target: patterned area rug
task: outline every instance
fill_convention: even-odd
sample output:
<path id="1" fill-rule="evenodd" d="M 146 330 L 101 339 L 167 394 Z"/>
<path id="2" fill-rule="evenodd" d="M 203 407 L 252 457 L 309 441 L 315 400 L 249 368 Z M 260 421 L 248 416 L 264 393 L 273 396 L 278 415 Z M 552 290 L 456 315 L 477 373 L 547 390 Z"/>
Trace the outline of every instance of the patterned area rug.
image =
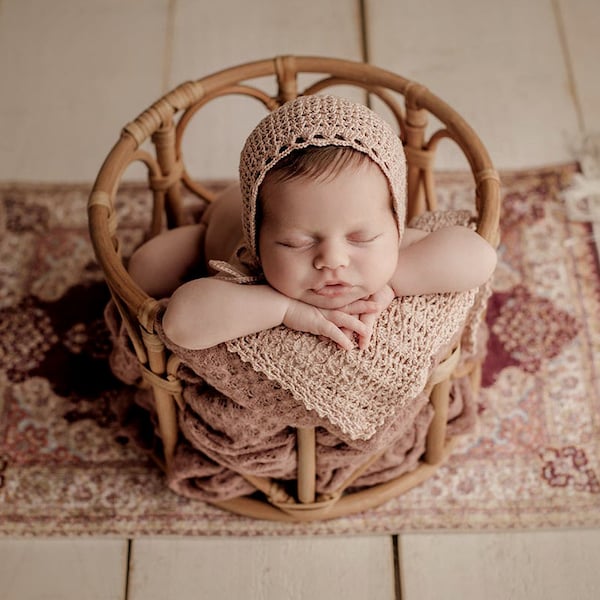
<path id="1" fill-rule="evenodd" d="M 488 318 L 491 334 L 489 355 L 485 367 L 478 428 L 461 439 L 458 449 L 436 476 L 407 494 L 360 515 L 307 525 L 282 524 L 249 520 L 173 494 L 164 486 L 162 474 L 143 449 L 143 443 L 129 436 L 126 420 L 136 418 L 130 406 L 131 391 L 114 379 L 107 366 L 108 339 L 101 315 L 108 296 L 87 237 L 85 206 L 88 190 L 87 186 L 1 185 L 0 189 L 0 532 L 7 535 L 268 535 L 390 533 L 413 530 L 497 530 L 501 529 L 600 526 L 600 269 L 592 224 L 571 217 L 561 193 L 573 180 L 575 166 L 504 174 L 503 239 Z M 133 185 L 119 196 L 127 251 L 140 241 L 149 197 Z M 438 183 L 441 201 L 460 208 L 470 201 L 472 190 L 465 174 L 443 175 Z"/>

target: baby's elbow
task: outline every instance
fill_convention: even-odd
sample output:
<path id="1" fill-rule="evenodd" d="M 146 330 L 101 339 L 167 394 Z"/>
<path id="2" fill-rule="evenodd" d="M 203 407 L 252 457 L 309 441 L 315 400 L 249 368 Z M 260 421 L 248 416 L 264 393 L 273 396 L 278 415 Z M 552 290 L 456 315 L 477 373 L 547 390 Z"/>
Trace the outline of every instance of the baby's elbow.
<path id="1" fill-rule="evenodd" d="M 493 246 L 484 238 L 474 231 L 464 228 L 456 228 L 457 238 L 454 257 L 455 261 L 455 270 L 449 269 L 454 275 L 455 291 L 464 291 L 480 287 L 490 280 L 495 270 L 497 263 L 497 253 Z"/>
<path id="2" fill-rule="evenodd" d="M 197 338 L 194 334 L 194 329 L 191 325 L 189 315 L 185 307 L 185 302 L 179 302 L 176 293 L 169 302 L 162 318 L 162 325 L 163 331 L 168 340 L 181 347 L 191 349 L 200 349 Z"/>
<path id="3" fill-rule="evenodd" d="M 168 305 L 162 319 L 162 327 L 165 335 L 170 341 L 179 346 L 187 348 L 189 343 L 188 337 L 189 325 L 186 328 L 185 324 L 176 310 L 170 305 Z"/>
<path id="4" fill-rule="evenodd" d="M 476 269 L 477 275 L 477 286 L 481 285 L 490 280 L 497 266 L 497 252 L 488 242 L 481 238 L 481 247 L 477 255 L 477 260 L 478 268 Z"/>
<path id="5" fill-rule="evenodd" d="M 189 323 L 186 319 L 182 319 L 176 316 L 172 318 L 167 311 L 163 317 L 162 324 L 163 332 L 168 340 L 178 346 L 191 350 L 200 350 L 209 347 L 205 344 L 201 343 L 198 337 L 190 327 Z"/>
<path id="6" fill-rule="evenodd" d="M 162 318 L 162 329 L 167 339 L 178 346 L 191 350 L 199 350 L 206 349 L 218 344 L 222 340 L 218 338 L 218 328 L 215 319 L 211 319 L 211 310 L 203 310 L 199 308 L 202 303 L 198 301 L 201 296 L 197 291 L 205 289 L 201 285 L 208 280 L 200 279 L 186 284 L 175 291 L 168 303 Z"/>

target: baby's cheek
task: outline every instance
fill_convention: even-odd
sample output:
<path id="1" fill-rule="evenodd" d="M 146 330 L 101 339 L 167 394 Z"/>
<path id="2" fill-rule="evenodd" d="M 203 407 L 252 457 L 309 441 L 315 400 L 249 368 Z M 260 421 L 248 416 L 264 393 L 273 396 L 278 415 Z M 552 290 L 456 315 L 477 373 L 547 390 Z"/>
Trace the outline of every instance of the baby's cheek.
<path id="1" fill-rule="evenodd" d="M 272 260 L 263 264 L 263 273 L 268 284 L 279 292 L 292 298 L 298 298 L 298 277 L 293 266 L 287 260 Z"/>

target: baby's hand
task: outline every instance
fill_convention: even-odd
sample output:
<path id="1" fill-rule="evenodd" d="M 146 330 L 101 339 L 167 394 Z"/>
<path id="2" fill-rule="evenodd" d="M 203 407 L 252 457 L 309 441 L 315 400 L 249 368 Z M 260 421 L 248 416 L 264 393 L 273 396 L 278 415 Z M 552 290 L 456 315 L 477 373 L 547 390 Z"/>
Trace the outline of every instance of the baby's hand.
<path id="1" fill-rule="evenodd" d="M 338 310 L 321 309 L 297 300 L 291 300 L 288 309 L 284 315 L 283 324 L 295 330 L 307 332 L 330 339 L 346 350 L 356 347 L 353 340 L 355 333 L 361 339 L 369 334 L 369 326 L 357 316 L 344 309 Z M 362 303 L 362 311 L 376 310 L 375 304 L 367 301 L 357 301 Z"/>
<path id="2" fill-rule="evenodd" d="M 395 296 L 395 294 L 390 286 L 386 286 L 365 299 L 357 301 L 341 309 L 350 314 L 357 314 L 361 322 L 367 326 L 367 333 L 363 335 L 358 335 L 359 349 L 366 349 L 370 341 L 373 331 L 374 326 L 380 314 L 388 308 Z M 363 309 L 368 306 L 369 310 Z"/>

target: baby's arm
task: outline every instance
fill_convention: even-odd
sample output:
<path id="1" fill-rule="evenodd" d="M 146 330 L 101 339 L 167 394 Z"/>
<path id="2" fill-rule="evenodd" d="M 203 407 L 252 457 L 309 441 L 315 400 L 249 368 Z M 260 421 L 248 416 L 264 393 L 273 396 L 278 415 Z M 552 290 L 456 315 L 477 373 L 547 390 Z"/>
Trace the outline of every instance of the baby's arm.
<path id="1" fill-rule="evenodd" d="M 415 229 L 406 228 L 399 254 L 398 265 L 390 283 L 366 299 L 374 306 L 364 313 L 359 307 L 360 301 L 343 308 L 357 315 L 368 329 L 366 334 L 359 334 L 359 346 L 362 350 L 368 346 L 375 323 L 380 315 L 390 304 L 393 299 L 400 296 L 457 291 L 462 291 L 477 287 L 489 279 L 496 265 L 496 254 L 492 247 L 479 235 L 465 227 L 457 226 L 442 229 L 432 233 Z M 349 338 L 354 338 L 354 331 L 344 331 Z"/>
<path id="2" fill-rule="evenodd" d="M 163 318 L 163 328 L 167 337 L 180 346 L 192 349 L 208 348 L 228 340 L 271 328 L 283 324 L 293 329 L 327 337 L 346 349 L 354 348 L 354 343 L 343 333 L 342 328 L 365 336 L 368 327 L 355 315 L 338 310 L 323 310 L 299 301 L 288 298 L 267 285 L 242 285 L 213 278 L 202 278 L 184 284 L 172 296 Z M 366 302 L 362 312 L 370 307 Z"/>
<path id="3" fill-rule="evenodd" d="M 474 231 L 462 226 L 449 226 L 430 233 L 408 229 L 405 235 L 407 241 L 400 249 L 397 267 L 390 283 L 392 288 L 397 296 L 463 291 L 480 286 L 491 277 L 497 262 L 496 252 L 488 242 Z"/>

